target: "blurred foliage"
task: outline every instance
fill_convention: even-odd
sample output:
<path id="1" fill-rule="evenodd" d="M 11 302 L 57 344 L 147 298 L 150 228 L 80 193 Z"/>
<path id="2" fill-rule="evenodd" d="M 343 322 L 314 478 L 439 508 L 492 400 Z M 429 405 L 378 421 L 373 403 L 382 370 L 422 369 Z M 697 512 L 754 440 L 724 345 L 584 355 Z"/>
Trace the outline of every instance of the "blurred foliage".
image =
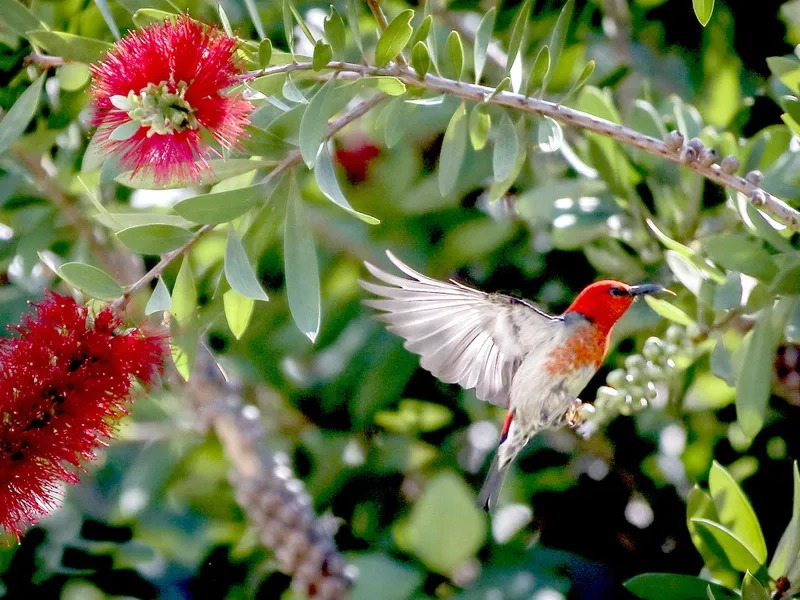
<path id="1" fill-rule="evenodd" d="M 797 592 L 800 494 L 791 459 L 800 455 L 797 362 L 773 374 L 774 360 L 800 345 L 800 258 L 797 235 L 732 191 L 719 188 L 689 170 L 605 138 L 500 107 L 440 97 L 385 76 L 319 85 L 311 72 L 256 78 L 245 87 L 257 105 L 247 140 L 198 187 L 151 191 L 90 143 L 87 66 L 122 32 L 182 10 L 212 23 L 228 20 L 252 69 L 313 57 L 317 71 L 329 59 L 386 64 L 404 48 L 411 64 L 448 77 L 526 91 L 662 138 L 672 129 L 740 160 L 742 172 L 761 171 L 764 188 L 795 207 L 800 203 L 798 124 L 800 5 L 796 0 L 716 3 L 681 0 L 517 2 L 384 3 L 392 36 L 380 35 L 368 7 L 360 2 L 254 2 L 189 0 L 7 0 L 0 11 L 0 272 L 0 322 L 13 324 L 42 288 L 66 283 L 96 298 L 110 298 L 206 223 L 222 225 L 196 243 L 185 261 L 173 261 L 149 294 L 136 294 L 128 316 L 153 320 L 170 309 L 182 329 L 174 344 L 181 374 L 188 376 L 199 330 L 257 407 L 273 448 L 287 452 L 319 510 L 342 519 L 335 540 L 357 573 L 353 599 L 481 598 L 698 598 L 760 598 Z M 0 554 L 0 590 L 8 597 L 297 598 L 233 498 L 225 452 L 177 385 L 136 402 L 132 416 L 81 485 L 65 491 L 63 507 Z M 385 247 L 429 275 L 521 295 L 556 313 L 588 282 L 601 277 L 664 282 L 678 294 L 673 300 L 636 305 L 615 329 L 614 351 L 581 398 L 599 403 L 586 439 L 564 430 L 545 433 L 530 443 L 503 491 L 505 505 L 491 520 L 473 506 L 474 496 L 503 413 L 432 377 L 361 305 L 362 260 L 382 264 Z M 327 120 L 377 89 L 393 96 L 321 147 Z M 306 165 L 262 186 L 262 175 L 296 148 Z M 49 70 L 25 61 L 33 50 L 73 59 Z"/>

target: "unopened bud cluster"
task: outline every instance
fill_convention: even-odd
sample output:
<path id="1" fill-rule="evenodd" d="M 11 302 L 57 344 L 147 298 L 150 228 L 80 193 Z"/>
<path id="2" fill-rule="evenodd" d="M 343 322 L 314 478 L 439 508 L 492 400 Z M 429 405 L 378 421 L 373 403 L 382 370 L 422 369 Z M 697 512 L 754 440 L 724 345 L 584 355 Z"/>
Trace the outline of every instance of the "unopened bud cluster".
<path id="1" fill-rule="evenodd" d="M 627 357 L 623 367 L 611 371 L 606 378 L 607 385 L 599 387 L 594 405 L 599 419 L 604 420 L 616 414 L 630 415 L 646 407 L 658 397 L 660 384 L 662 388 L 680 358 L 693 355 L 695 348 L 694 333 L 678 325 L 672 325 L 667 329 L 664 339 L 654 336 L 647 339 L 640 354 L 633 354 Z"/>

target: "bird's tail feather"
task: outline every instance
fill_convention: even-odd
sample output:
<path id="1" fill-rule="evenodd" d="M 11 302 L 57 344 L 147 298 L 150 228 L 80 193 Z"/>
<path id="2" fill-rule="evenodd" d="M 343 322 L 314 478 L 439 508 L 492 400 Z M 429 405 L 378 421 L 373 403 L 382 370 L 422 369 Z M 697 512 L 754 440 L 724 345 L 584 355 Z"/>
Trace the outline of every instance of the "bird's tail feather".
<path id="1" fill-rule="evenodd" d="M 510 465 L 512 461 L 507 461 L 504 465 L 500 465 L 499 451 L 495 456 L 493 461 L 489 469 L 488 474 L 479 494 L 478 499 L 478 505 L 488 512 L 492 512 L 495 508 Z"/>

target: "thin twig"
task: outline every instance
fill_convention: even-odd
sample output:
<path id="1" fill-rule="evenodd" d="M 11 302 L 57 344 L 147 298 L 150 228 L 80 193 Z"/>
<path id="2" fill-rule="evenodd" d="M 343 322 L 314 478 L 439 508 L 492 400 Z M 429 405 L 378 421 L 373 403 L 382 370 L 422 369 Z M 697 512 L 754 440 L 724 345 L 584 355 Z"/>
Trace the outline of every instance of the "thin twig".
<path id="1" fill-rule="evenodd" d="M 483 102 L 511 108 L 519 111 L 546 116 L 565 125 L 593 132 L 659 157 L 679 164 L 718 184 L 734 189 L 744 194 L 754 206 L 768 213 L 794 231 L 800 232 L 800 213 L 783 201 L 742 177 L 725 172 L 716 164 L 707 165 L 697 161 L 686 161 L 679 148 L 674 150 L 666 145 L 664 141 L 646 135 L 624 126 L 560 104 L 507 91 L 497 93 L 492 87 L 453 80 L 430 74 L 421 79 L 412 69 L 392 66 L 382 68 L 346 62 L 334 61 L 327 65 L 327 69 L 333 70 L 343 79 L 371 76 L 382 76 L 395 77 L 407 85 L 476 102 Z M 251 78 L 266 75 L 312 70 L 312 63 L 294 63 L 246 73 Z"/>
<path id="2" fill-rule="evenodd" d="M 214 229 L 216 225 L 211 224 L 202 226 L 189 240 L 180 247 L 162 256 L 161 260 L 138 280 L 129 286 L 125 293 L 112 304 L 117 311 L 122 311 L 130 300 L 133 294 L 159 276 L 166 267 L 179 256 L 186 254 L 199 240 Z M 357 104 L 338 118 L 328 124 L 325 137 L 325 142 L 351 122 L 359 118 L 389 97 L 385 94 L 380 93 L 372 96 Z M 267 184 L 295 166 L 301 163 L 302 157 L 299 150 L 293 150 L 286 155 L 264 178 L 260 183 Z"/>
<path id="3" fill-rule="evenodd" d="M 380 5 L 379 0 L 366 0 L 367 3 L 376 21 L 381 32 L 385 31 L 388 26 L 388 21 Z M 394 60 L 399 65 L 403 67 L 408 67 L 408 64 L 401 51 Z"/>
<path id="4" fill-rule="evenodd" d="M 43 68 L 44 69 L 49 69 L 66 64 L 68 61 L 62 57 L 58 56 L 46 55 L 35 51 L 25 57 L 23 63 L 26 65 L 34 64 Z"/>

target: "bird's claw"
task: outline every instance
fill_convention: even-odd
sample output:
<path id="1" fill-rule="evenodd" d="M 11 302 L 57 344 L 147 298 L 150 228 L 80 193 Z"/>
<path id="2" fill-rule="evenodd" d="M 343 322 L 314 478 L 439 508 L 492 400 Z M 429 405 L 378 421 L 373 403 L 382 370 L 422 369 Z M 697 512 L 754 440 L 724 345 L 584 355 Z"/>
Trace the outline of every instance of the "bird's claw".
<path id="1" fill-rule="evenodd" d="M 585 404 L 578 398 L 574 398 L 571 403 L 564 416 L 564 422 L 570 427 L 574 429 L 580 428 L 588 418 L 589 414 L 594 413 L 594 407 L 590 404 Z"/>

